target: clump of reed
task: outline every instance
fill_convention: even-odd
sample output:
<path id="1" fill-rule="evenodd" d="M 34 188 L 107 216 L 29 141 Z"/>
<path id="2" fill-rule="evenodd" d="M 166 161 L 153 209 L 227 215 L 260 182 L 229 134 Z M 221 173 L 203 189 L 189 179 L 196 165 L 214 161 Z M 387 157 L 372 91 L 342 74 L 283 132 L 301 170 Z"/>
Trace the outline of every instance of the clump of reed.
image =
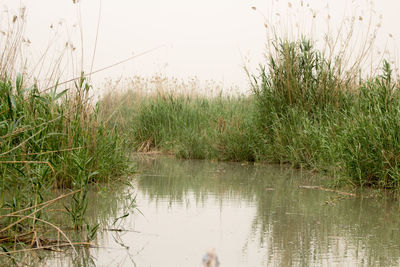
<path id="1" fill-rule="evenodd" d="M 321 52 L 315 49 L 310 41 L 304 39 L 296 42 L 284 41 L 275 42 L 274 49 L 269 56 L 265 65 L 260 65 L 259 75 L 252 75 L 252 86 L 257 107 L 255 114 L 255 122 L 262 136 L 262 143 L 265 150 L 263 154 L 265 159 L 281 162 L 290 162 L 296 165 L 307 165 L 312 166 L 317 165 L 315 154 L 324 147 L 322 141 L 329 131 L 331 119 L 335 117 L 338 111 L 346 109 L 350 104 L 350 96 L 345 94 L 347 85 L 352 84 L 350 80 L 343 80 L 335 74 L 335 70 L 331 62 L 325 58 Z"/>
<path id="2" fill-rule="evenodd" d="M 398 100 L 399 84 L 394 78 L 389 62 L 383 61 L 382 75 L 364 80 L 360 78 L 355 83 L 353 75 L 348 80 L 335 72 L 336 66 L 317 51 L 313 50 L 307 41 L 301 40 L 296 42 L 282 42 L 277 45 L 274 55 L 269 58 L 267 63 L 268 69 L 261 65 L 259 75 L 253 77 L 252 85 L 257 103 L 256 122 L 262 137 L 265 157 L 270 160 L 305 166 L 335 175 L 337 179 L 358 186 L 368 186 L 398 189 L 398 142 L 395 134 L 398 130 L 398 111 L 400 107 Z"/>
<path id="3" fill-rule="evenodd" d="M 87 193 L 89 184 L 109 181 L 124 172 L 126 168 L 126 157 L 120 144 L 120 140 L 114 129 L 108 128 L 98 117 L 98 105 L 92 102 L 89 96 L 91 86 L 83 72 L 80 77 L 74 79 L 64 87 L 60 86 L 58 80 L 53 79 L 53 85 L 48 88 L 42 88 L 39 83 L 29 78 L 22 60 L 24 42 L 24 8 L 20 14 L 11 18 L 10 27 L 6 36 L 0 43 L 0 168 L 1 175 L 0 186 L 0 244 L 5 254 L 9 256 L 10 248 L 14 251 L 34 246 L 40 247 L 48 241 L 49 246 L 54 245 L 48 238 L 50 228 L 63 235 L 62 231 L 52 223 L 54 215 L 47 206 L 55 202 L 52 198 L 59 200 L 57 189 L 69 190 L 74 193 L 66 195 L 72 200 L 66 204 L 63 214 L 71 219 L 65 226 L 70 226 L 76 229 L 84 229 L 85 225 L 90 240 L 94 236 L 96 225 L 88 225 L 85 216 L 88 202 Z M 58 238 L 56 243 L 65 242 L 73 244 L 64 234 L 65 238 Z M 55 65 L 54 74 L 58 72 L 59 60 Z"/>
<path id="4" fill-rule="evenodd" d="M 400 167 L 399 163 L 400 155 L 400 145 L 398 135 L 400 128 L 400 82 L 394 78 L 390 64 L 386 61 L 383 63 L 382 74 L 367 81 L 361 84 L 356 98 L 348 112 L 347 120 L 342 131 L 342 142 L 338 145 L 342 155 L 342 164 L 346 175 L 354 184 L 362 186 L 373 186 L 398 189 L 400 188 Z"/>

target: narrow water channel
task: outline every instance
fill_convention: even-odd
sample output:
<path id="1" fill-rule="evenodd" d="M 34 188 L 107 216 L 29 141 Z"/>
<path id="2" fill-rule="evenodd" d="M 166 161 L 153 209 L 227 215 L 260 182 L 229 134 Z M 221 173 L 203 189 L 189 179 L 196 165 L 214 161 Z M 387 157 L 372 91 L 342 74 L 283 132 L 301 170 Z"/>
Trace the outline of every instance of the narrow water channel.
<path id="1" fill-rule="evenodd" d="M 90 262 L 96 266 L 165 266 L 178 267 L 200 266 L 203 255 L 211 248 L 215 248 L 222 267 L 245 266 L 391 266 L 400 264 L 400 207 L 397 201 L 382 199 L 369 199 L 343 196 L 333 193 L 299 188 L 299 185 L 310 185 L 318 183 L 318 179 L 309 173 L 278 166 L 260 166 L 202 161 L 185 161 L 163 156 L 137 157 L 139 173 L 134 179 L 134 189 L 121 189 L 119 201 L 111 204 L 103 199 L 92 208 L 93 216 L 111 213 L 102 210 L 112 207 L 113 218 L 103 219 L 112 222 L 119 216 L 128 215 L 116 222 L 113 228 L 100 232 L 97 242 L 99 248 L 90 249 Z M 137 211 L 132 214 L 132 209 L 127 209 L 133 197 L 136 197 Z"/>

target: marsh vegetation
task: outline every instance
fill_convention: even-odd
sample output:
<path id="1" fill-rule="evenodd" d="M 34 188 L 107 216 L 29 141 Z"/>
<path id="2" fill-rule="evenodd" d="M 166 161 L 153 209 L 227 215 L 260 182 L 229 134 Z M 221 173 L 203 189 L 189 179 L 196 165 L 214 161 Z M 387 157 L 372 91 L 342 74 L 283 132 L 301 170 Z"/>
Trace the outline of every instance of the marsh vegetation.
<path id="1" fill-rule="evenodd" d="M 25 73 L 22 50 L 26 42 L 24 38 L 24 21 L 25 9 L 21 9 L 20 13 L 10 18 L 9 30 L 0 41 L 0 170 L 1 174 L 0 193 L 0 238 L 1 256 L 6 256 L 12 262 L 19 253 L 32 250 L 60 247 L 73 247 L 73 244 L 87 246 L 94 237 L 98 226 L 96 223 L 90 223 L 86 220 L 88 185 L 93 184 L 106 184 L 110 179 L 114 180 L 126 169 L 127 161 L 118 136 L 113 129 L 107 128 L 98 116 L 98 106 L 90 100 L 89 93 L 91 86 L 83 73 L 65 87 L 60 85 L 57 79 L 52 79 L 53 85 L 47 88 L 40 84 Z M 72 239 L 63 232 L 70 228 L 82 231 L 84 238 Z M 66 219 L 62 225 L 54 225 L 61 213 Z M 58 60 L 54 67 L 59 68 Z"/>
<path id="2" fill-rule="evenodd" d="M 62 53 L 45 72 L 46 82 L 36 80 L 35 75 L 42 72 L 45 59 L 36 64 L 34 69 L 27 68 L 24 46 L 30 41 L 24 38 L 24 8 L 20 14 L 9 18 L 9 28 L 0 41 L 0 208 L 0 255 L 10 262 L 16 261 L 14 255 L 31 250 L 71 247 L 75 251 L 74 244 L 88 247 L 95 236 L 100 222 L 87 219 L 89 187 L 96 190 L 107 187 L 113 182 L 129 172 L 128 154 L 132 151 L 141 152 L 163 152 L 185 159 L 202 159 L 243 162 L 283 163 L 325 175 L 330 186 L 345 186 L 351 190 L 364 187 L 396 191 L 400 190 L 400 84 L 392 63 L 381 59 L 379 71 L 363 74 L 365 58 L 370 56 L 370 45 L 364 45 L 356 56 L 346 49 L 350 43 L 344 43 L 338 48 L 329 46 L 324 50 L 312 40 L 304 37 L 282 39 L 275 35 L 268 43 L 265 59 L 256 71 L 247 70 L 250 92 L 246 94 L 222 92 L 218 84 L 204 83 L 202 91 L 196 79 L 184 81 L 157 75 L 150 79 L 135 77 L 124 91 L 111 90 L 103 94 L 97 102 L 92 100 L 90 75 L 80 70 L 77 77 L 69 77 L 67 82 L 61 82 L 63 58 L 76 48 L 67 42 Z M 65 234 L 66 229 L 80 233 L 72 238 Z"/>
<path id="3" fill-rule="evenodd" d="M 261 66 L 258 73 L 250 74 L 252 92 L 250 95 L 209 97 L 202 95 L 191 94 L 187 95 L 156 91 L 151 94 L 142 94 L 138 91 L 130 90 L 122 94 L 107 94 L 100 103 L 115 114 L 110 123 L 124 135 L 125 142 L 139 152 L 157 150 L 174 154 L 182 158 L 211 159 L 234 161 L 264 161 L 272 163 L 289 163 L 296 167 L 302 167 L 321 172 L 331 177 L 333 184 L 345 184 L 358 187 L 369 186 L 379 188 L 389 188 L 397 190 L 399 186 L 399 144 L 397 136 L 400 123 L 399 84 L 388 62 L 384 61 L 379 75 L 364 79 L 351 75 L 347 76 L 340 73 L 340 68 L 325 58 L 322 53 L 314 48 L 312 42 L 308 40 L 280 41 L 275 43 L 275 49 Z"/>

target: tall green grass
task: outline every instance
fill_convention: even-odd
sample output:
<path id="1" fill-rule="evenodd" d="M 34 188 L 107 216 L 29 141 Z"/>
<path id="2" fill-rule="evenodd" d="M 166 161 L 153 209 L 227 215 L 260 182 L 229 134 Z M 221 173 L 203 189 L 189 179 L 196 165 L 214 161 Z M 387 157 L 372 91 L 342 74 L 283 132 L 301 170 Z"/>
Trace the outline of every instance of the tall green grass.
<path id="1" fill-rule="evenodd" d="M 254 108 L 252 101 L 244 97 L 220 97 L 211 98 L 196 96 L 173 95 L 161 93 L 145 96 L 133 91 L 129 91 L 117 97 L 111 95 L 105 96 L 101 104 L 107 108 L 103 111 L 108 111 L 110 106 L 119 107 L 110 121 L 124 136 L 123 138 L 131 148 L 142 153 L 151 150 L 160 150 L 167 153 L 172 153 L 182 158 L 215 159 L 241 161 L 253 161 L 255 157 L 252 147 L 254 138 L 252 138 L 252 113 L 248 111 Z M 123 105 L 118 105 L 122 101 Z"/>
<path id="2" fill-rule="evenodd" d="M 59 213 L 72 220 L 64 220 L 64 227 L 73 227 L 77 229 L 86 229 L 91 240 L 97 225 L 87 225 L 86 214 L 88 199 L 87 195 L 89 184 L 106 182 L 114 180 L 116 176 L 126 172 L 127 161 L 125 151 L 121 145 L 121 141 L 115 129 L 107 127 L 98 115 L 99 106 L 89 98 L 91 86 L 83 74 L 65 87 L 58 86 L 58 81 L 53 78 L 59 71 L 62 55 L 54 63 L 54 68 L 48 76 L 53 86 L 47 89 L 41 87 L 39 82 L 31 78 L 32 73 L 26 73 L 26 58 L 24 58 L 24 44 L 25 10 L 23 7 L 19 14 L 10 19 L 8 31 L 0 41 L 0 246 L 4 252 L 33 246 L 41 246 L 38 242 L 47 243 L 49 237 L 58 236 L 57 242 L 64 242 L 68 238 L 52 223 Z M 70 199 L 61 211 L 55 212 L 48 208 L 56 202 L 51 199 L 61 200 L 60 190 L 74 193 L 67 195 Z"/>
<path id="3" fill-rule="evenodd" d="M 398 81 L 394 81 L 391 68 L 389 64 L 385 61 L 382 71 L 382 75 L 364 83 L 360 86 L 358 95 L 349 113 L 347 126 L 343 132 L 343 141 L 341 145 L 341 150 L 343 154 L 343 164 L 346 175 L 351 178 L 354 183 L 362 186 L 364 185 L 394 188 L 398 189 L 400 185 L 400 168 L 399 170 L 400 149 L 399 136 L 400 116 L 400 85 Z"/>
<path id="4" fill-rule="evenodd" d="M 46 93 L 40 93 L 37 85 L 27 88 L 23 87 L 23 77 L 19 74 L 14 84 L 9 78 L 0 82 L 0 163 L 1 181 L 0 185 L 2 214 L 0 216 L 0 230 L 4 241 L 11 243 L 19 238 L 8 238 L 18 236 L 22 234 L 31 235 L 43 226 L 41 222 L 50 221 L 53 215 L 43 211 L 39 212 L 41 205 L 57 195 L 54 190 L 59 188 L 70 189 L 76 192 L 73 196 L 70 204 L 66 204 L 66 215 L 71 218 L 71 222 L 65 224 L 77 228 L 81 228 L 86 225 L 85 215 L 88 202 L 87 193 L 89 184 L 109 181 L 123 172 L 126 167 L 126 159 L 117 134 L 111 129 L 106 129 L 104 123 L 97 118 L 97 109 L 90 104 L 86 96 L 89 86 L 83 76 L 75 84 L 75 88 L 59 92 L 56 87 Z"/>
<path id="5" fill-rule="evenodd" d="M 295 42 L 277 41 L 274 46 L 265 63 L 260 65 L 259 72 L 250 75 L 252 94 L 247 96 L 233 97 L 222 96 L 212 97 L 163 93 L 145 95 L 132 91 L 116 96 L 107 95 L 103 100 L 103 105 L 116 107 L 111 121 L 113 126 L 121 130 L 128 145 L 137 151 L 159 150 L 185 158 L 194 158 L 239 161 L 263 161 L 283 163 L 289 163 L 297 167 L 303 167 L 324 173 L 334 178 L 332 182 L 336 184 L 346 184 L 355 186 L 399 189 L 399 131 L 400 121 L 399 82 L 394 78 L 390 65 L 385 61 L 379 76 L 366 79 L 352 73 L 347 73 L 339 66 L 340 62 L 325 58 L 322 52 L 315 49 L 312 42 L 304 39 Z"/>
<path id="6" fill-rule="evenodd" d="M 276 56 L 271 56 L 267 62 L 268 68 L 262 67 L 258 76 L 253 76 L 253 87 L 257 102 L 257 121 L 267 151 L 277 151 L 272 159 L 308 166 L 334 174 L 340 180 L 359 186 L 369 185 L 384 188 L 399 188 L 398 180 L 397 149 L 398 143 L 396 135 L 399 121 L 398 112 L 400 106 L 398 100 L 399 83 L 393 79 L 390 65 L 384 61 L 382 75 L 366 80 L 355 81 L 352 74 L 348 80 L 341 78 L 334 63 L 324 58 L 319 52 L 314 50 L 308 41 L 301 40 L 297 42 L 281 42 L 276 48 Z"/>

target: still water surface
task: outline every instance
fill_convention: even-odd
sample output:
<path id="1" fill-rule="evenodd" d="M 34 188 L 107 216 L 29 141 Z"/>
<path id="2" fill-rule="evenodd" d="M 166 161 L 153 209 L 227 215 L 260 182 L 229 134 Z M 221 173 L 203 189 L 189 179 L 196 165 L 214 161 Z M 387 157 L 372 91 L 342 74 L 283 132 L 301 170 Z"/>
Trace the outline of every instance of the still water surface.
<path id="1" fill-rule="evenodd" d="M 399 203 L 391 200 L 344 197 L 333 193 L 299 188 L 298 185 L 307 185 L 318 184 L 318 178 L 306 172 L 275 166 L 260 166 L 202 161 L 183 161 L 168 157 L 138 157 L 139 175 L 134 178 L 135 190 L 122 188 L 115 198 L 120 201 L 101 199 L 94 201 L 90 210 L 95 218 L 109 216 L 112 209 L 112 219 L 104 219 L 110 223 L 117 217 L 129 213 L 130 215 L 120 220 L 112 227 L 125 230 L 121 232 L 107 230 L 99 233 L 98 248 L 90 250 L 92 264 L 98 266 L 200 266 L 203 255 L 209 248 L 215 248 L 222 266 L 400 266 L 400 214 Z M 133 213 L 127 207 L 135 194 L 139 211 Z"/>

